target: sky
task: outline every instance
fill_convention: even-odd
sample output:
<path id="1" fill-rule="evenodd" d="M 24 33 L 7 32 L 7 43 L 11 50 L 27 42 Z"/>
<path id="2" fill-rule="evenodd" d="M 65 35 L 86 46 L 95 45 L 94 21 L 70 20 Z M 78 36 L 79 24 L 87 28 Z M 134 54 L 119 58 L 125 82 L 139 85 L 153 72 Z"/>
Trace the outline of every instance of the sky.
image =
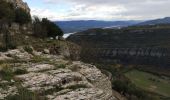
<path id="1" fill-rule="evenodd" d="M 48 18 L 51 20 L 55 21 L 82 20 L 104 20 L 108 21 L 125 20 L 148 20 L 153 19 L 166 17 L 170 17 L 170 0 L 22 0 L 26 2 L 27 2 L 31 10 L 31 13 L 33 17 L 35 15 L 41 18 Z"/>

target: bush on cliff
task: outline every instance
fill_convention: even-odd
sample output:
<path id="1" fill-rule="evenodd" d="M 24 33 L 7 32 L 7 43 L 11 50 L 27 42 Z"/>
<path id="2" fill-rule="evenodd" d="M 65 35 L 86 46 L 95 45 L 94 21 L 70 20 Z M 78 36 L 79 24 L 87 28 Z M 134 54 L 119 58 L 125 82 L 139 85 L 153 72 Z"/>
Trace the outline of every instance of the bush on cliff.
<path id="1" fill-rule="evenodd" d="M 21 8 L 17 8 L 15 11 L 16 16 L 15 17 L 15 22 L 16 22 L 22 25 L 23 24 L 25 24 L 31 22 L 31 18 L 30 14 L 23 9 Z"/>
<path id="2" fill-rule="evenodd" d="M 43 38 L 47 37 L 51 37 L 55 38 L 57 36 L 63 36 L 63 31 L 55 24 L 46 18 L 43 18 L 41 21 L 38 17 L 34 17 L 33 23 L 34 29 L 34 36 L 40 37 Z"/>
<path id="3" fill-rule="evenodd" d="M 57 36 L 62 36 L 63 34 L 63 32 L 57 25 L 46 18 L 43 18 L 42 21 L 43 26 L 46 26 L 47 32 L 48 37 L 52 37 L 55 38 Z"/>
<path id="4" fill-rule="evenodd" d="M 33 21 L 33 26 L 34 36 L 41 38 L 43 38 L 47 37 L 47 33 L 46 28 L 47 27 L 43 26 L 41 21 L 38 17 L 34 16 Z"/>
<path id="5" fill-rule="evenodd" d="M 23 9 L 21 8 L 16 8 L 12 5 L 14 4 L 8 3 L 6 2 L 1 0 L 0 3 L 0 20 L 4 22 L 2 23 L 7 23 L 11 24 L 9 23 L 14 22 L 21 24 L 25 24 L 31 22 L 31 15 Z"/>

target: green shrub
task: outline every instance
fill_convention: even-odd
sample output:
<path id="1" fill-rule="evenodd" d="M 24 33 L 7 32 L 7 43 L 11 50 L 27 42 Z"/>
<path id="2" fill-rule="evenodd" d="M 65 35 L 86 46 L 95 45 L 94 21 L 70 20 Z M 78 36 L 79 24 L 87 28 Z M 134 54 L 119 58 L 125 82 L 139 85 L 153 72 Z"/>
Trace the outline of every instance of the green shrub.
<path id="1" fill-rule="evenodd" d="M 16 9 L 13 5 L 13 4 L 5 2 L 6 1 L 1 0 L 0 3 L 0 20 L 2 20 L 7 23 L 16 22 L 20 24 L 25 24 L 31 22 L 31 14 L 30 16 L 29 12 L 27 12 L 23 9 L 22 8 L 18 8 Z"/>
<path id="2" fill-rule="evenodd" d="M 23 9 L 21 8 L 17 8 L 15 11 L 16 16 L 15 17 L 15 22 L 16 22 L 22 25 L 23 24 L 25 24 L 31 22 L 31 15 Z"/>
<path id="3" fill-rule="evenodd" d="M 129 82 L 122 80 L 116 80 L 112 82 L 113 86 L 113 90 L 114 89 L 120 93 L 124 94 L 123 95 L 127 94 L 130 96 L 127 98 L 131 100 L 135 95 L 138 99 L 136 100 L 156 100 L 152 98 L 156 98 L 155 97 L 148 95 L 148 93 L 138 88 L 133 84 L 130 82 Z"/>
<path id="4" fill-rule="evenodd" d="M 13 76 L 12 70 L 6 65 L 6 67 L 5 67 L 1 70 L 0 71 L 0 77 L 5 80 L 11 80 Z"/>
<path id="5" fill-rule="evenodd" d="M 63 32 L 59 27 L 58 25 L 57 27 L 57 25 L 46 18 L 43 18 L 42 21 L 43 26 L 46 26 L 47 32 L 48 37 L 52 37 L 55 38 L 57 36 L 63 36 Z"/>
<path id="6" fill-rule="evenodd" d="M 65 68 L 67 66 L 64 64 L 59 64 L 61 65 L 57 65 L 57 68 Z"/>
<path id="7" fill-rule="evenodd" d="M 33 23 L 34 29 L 34 36 L 36 36 L 42 38 L 49 37 L 53 37 L 55 39 L 56 36 L 63 36 L 63 32 L 60 28 L 58 25 L 57 27 L 57 25 L 46 18 L 43 18 L 41 21 L 38 17 L 34 17 Z"/>
<path id="8" fill-rule="evenodd" d="M 25 51 L 31 54 L 33 53 L 33 49 L 29 46 L 25 46 L 24 49 Z"/>

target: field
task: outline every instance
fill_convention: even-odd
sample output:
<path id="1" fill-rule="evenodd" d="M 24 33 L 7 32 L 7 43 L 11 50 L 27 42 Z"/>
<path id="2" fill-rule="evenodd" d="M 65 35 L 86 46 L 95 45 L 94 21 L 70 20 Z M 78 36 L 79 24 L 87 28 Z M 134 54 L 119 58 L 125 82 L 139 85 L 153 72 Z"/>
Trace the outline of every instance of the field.
<path id="1" fill-rule="evenodd" d="M 129 78 L 136 86 L 147 91 L 155 93 L 166 97 L 170 97 L 170 78 L 162 76 L 158 76 L 145 72 L 137 70 L 132 70 L 130 71 L 126 73 L 125 72 L 125 76 Z"/>

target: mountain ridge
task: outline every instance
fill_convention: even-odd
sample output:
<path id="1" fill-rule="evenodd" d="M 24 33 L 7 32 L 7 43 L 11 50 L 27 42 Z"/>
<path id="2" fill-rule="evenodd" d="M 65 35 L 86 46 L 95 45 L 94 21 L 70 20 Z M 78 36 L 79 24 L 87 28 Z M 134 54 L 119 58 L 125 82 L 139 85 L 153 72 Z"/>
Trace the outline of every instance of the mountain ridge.
<path id="1" fill-rule="evenodd" d="M 161 18 L 147 21 L 137 24 L 138 25 L 149 25 L 162 24 L 169 24 L 170 22 L 170 17 L 163 17 L 165 18 Z"/>
<path id="2" fill-rule="evenodd" d="M 56 24 L 60 26 L 60 27 L 64 32 L 65 33 L 69 33 L 82 31 L 93 28 L 98 28 L 113 27 L 122 27 L 126 26 L 133 25 L 140 23 L 141 21 L 130 20 L 126 21 L 110 21 L 94 20 L 77 20 L 75 21 L 54 21 Z"/>

